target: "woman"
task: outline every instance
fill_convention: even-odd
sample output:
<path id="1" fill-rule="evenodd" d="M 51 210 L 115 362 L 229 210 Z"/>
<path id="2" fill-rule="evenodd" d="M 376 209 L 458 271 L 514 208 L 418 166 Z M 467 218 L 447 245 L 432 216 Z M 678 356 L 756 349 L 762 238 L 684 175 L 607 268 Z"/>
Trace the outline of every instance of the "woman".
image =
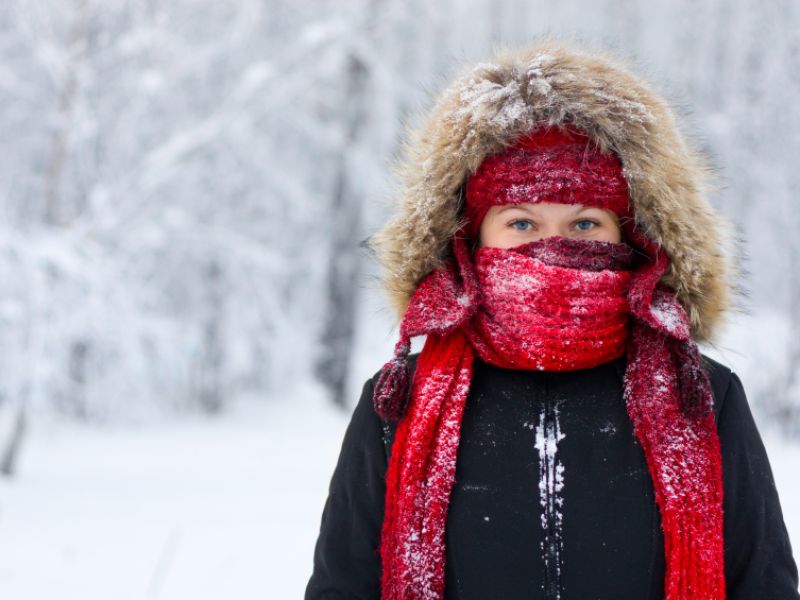
<path id="1" fill-rule="evenodd" d="M 385 268 L 384 282 L 402 319 L 395 357 L 367 382 L 347 430 L 323 514 L 306 599 L 338 598 L 513 599 L 797 599 L 797 573 L 768 460 L 737 374 L 698 351 L 697 342 L 712 340 L 728 307 L 733 275 L 722 249 L 727 227 L 703 196 L 705 167 L 680 136 L 668 106 L 614 59 L 548 42 L 476 66 L 443 91 L 422 129 L 406 147 L 400 212 L 370 240 Z M 427 335 L 421 354 L 409 355 L 411 337 Z"/>

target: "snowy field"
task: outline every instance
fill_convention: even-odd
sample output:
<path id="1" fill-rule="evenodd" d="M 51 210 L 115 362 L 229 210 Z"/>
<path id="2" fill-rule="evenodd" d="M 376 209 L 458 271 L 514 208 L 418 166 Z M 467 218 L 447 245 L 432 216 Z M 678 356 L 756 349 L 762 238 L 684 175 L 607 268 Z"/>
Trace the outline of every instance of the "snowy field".
<path id="1" fill-rule="evenodd" d="M 0 482 L 0 597 L 4 600 L 217 599 L 299 599 L 311 566 L 311 554 L 327 484 L 348 418 L 329 409 L 315 410 L 312 391 L 300 405 L 288 402 L 257 408 L 246 402 L 226 417 L 111 431 L 77 427 L 33 428 L 25 449 L 18 479 Z M 297 429 L 301 411 L 306 425 Z"/>
<path id="2" fill-rule="evenodd" d="M 31 429 L 17 480 L 0 482 L 0 597 L 4 600 L 275 599 L 300 599 L 311 568 L 312 553 L 328 483 L 349 417 L 324 406 L 316 389 L 296 392 L 302 400 L 278 402 L 262 407 L 244 401 L 227 416 L 214 420 L 197 419 L 135 429 L 102 430 L 72 426 L 41 426 Z M 800 445 L 790 445 L 764 432 L 794 547 L 800 547 L 800 485 L 795 474 L 800 461 Z"/>

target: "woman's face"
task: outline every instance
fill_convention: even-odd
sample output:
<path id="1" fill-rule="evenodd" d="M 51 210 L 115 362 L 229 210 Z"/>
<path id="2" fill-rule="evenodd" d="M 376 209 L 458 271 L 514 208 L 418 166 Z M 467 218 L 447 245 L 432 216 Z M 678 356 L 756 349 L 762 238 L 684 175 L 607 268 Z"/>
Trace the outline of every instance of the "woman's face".
<path id="1" fill-rule="evenodd" d="M 527 203 L 523 204 L 494 206 L 487 211 L 480 228 L 480 246 L 508 248 L 552 236 L 558 235 L 571 238 L 604 241 L 619 243 L 621 239 L 621 231 L 616 214 L 611 210 L 574 204 L 550 203 Z"/>

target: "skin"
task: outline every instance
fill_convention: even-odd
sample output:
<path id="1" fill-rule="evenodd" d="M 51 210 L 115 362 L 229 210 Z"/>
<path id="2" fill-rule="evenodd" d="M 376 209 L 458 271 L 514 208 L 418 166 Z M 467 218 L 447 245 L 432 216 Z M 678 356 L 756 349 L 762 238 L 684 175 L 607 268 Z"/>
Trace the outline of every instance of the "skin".
<path id="1" fill-rule="evenodd" d="M 552 236 L 562 236 L 571 238 L 604 241 L 619 243 L 622 238 L 621 229 L 616 214 L 611 210 L 574 204 L 548 203 L 524 203 L 526 204 L 494 206 L 488 210 L 481 224 L 479 246 L 508 248 Z"/>

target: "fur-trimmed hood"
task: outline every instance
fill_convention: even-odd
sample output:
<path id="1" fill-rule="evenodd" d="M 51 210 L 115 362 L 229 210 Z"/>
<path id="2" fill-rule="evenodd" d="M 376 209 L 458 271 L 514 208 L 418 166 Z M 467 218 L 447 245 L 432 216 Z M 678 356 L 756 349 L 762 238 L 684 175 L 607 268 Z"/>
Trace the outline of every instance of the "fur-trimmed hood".
<path id="1" fill-rule="evenodd" d="M 606 53 L 586 50 L 548 39 L 518 51 L 500 51 L 491 61 L 474 65 L 442 91 L 419 130 L 408 130 L 395 170 L 401 184 L 395 215 L 367 240 L 382 266 L 382 283 L 399 318 L 403 314 L 419 281 L 449 256 L 451 238 L 459 228 L 462 186 L 485 157 L 498 152 L 537 125 L 570 122 L 586 132 L 602 150 L 616 152 L 622 163 L 636 217 L 636 226 L 667 253 L 672 262 L 662 281 L 674 288 L 690 319 L 693 337 L 697 342 L 712 341 L 730 305 L 736 266 L 725 254 L 725 243 L 733 239 L 731 223 L 715 212 L 706 198 L 712 173 L 705 158 L 682 137 L 668 104 L 620 61 Z"/>

